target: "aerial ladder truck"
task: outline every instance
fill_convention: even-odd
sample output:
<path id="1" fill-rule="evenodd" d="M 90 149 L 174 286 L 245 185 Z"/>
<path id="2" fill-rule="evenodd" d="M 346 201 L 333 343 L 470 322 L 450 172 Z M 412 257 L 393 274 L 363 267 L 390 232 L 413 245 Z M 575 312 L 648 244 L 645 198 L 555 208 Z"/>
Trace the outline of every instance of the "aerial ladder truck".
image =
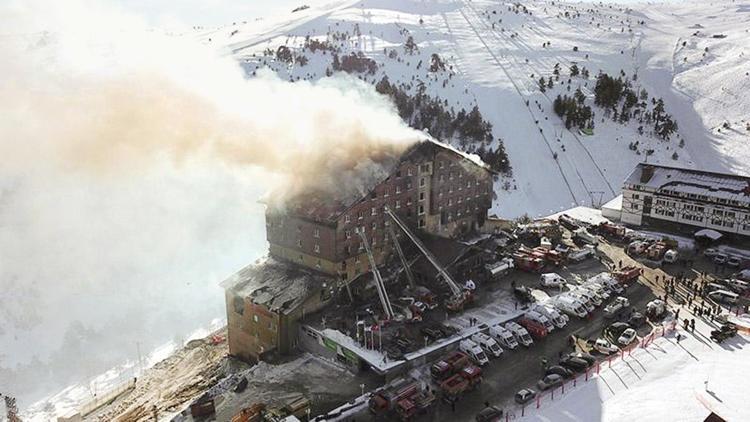
<path id="1" fill-rule="evenodd" d="M 459 311 L 463 309 L 466 304 L 470 303 L 473 299 L 472 292 L 467 289 L 462 289 L 453 279 L 443 266 L 439 262 L 435 256 L 427 249 L 419 238 L 414 235 L 408 227 L 387 205 L 384 209 L 386 214 L 391 218 L 422 253 L 434 267 L 438 273 L 438 278 L 442 279 L 449 287 L 452 293 L 451 297 L 446 302 L 446 309 L 453 311 Z M 397 251 L 401 248 L 398 246 Z"/>
<path id="2" fill-rule="evenodd" d="M 389 299 L 387 294 L 383 280 L 378 269 L 368 241 L 363 229 L 359 228 L 355 230 L 360 237 L 361 237 L 365 251 L 366 251 L 370 265 L 374 278 L 375 286 L 383 308 L 385 319 L 390 320 L 394 319 L 394 313 Z"/>

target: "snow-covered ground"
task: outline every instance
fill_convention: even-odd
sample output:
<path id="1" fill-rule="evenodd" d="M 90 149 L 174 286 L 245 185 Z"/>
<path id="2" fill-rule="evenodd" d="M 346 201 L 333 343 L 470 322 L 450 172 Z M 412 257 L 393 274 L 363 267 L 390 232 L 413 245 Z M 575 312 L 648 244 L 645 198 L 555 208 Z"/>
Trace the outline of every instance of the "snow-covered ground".
<path id="1" fill-rule="evenodd" d="M 362 52 L 380 65 L 376 73 L 357 75 L 373 84 L 386 75 L 392 83 L 409 85 L 411 95 L 422 82 L 426 93 L 444 100 L 449 107 L 468 110 L 477 104 L 484 117 L 494 125 L 493 138 L 502 139 L 513 167 L 513 176 L 496 184 L 498 198 L 492 211 L 505 217 L 546 215 L 576 205 L 598 206 L 617 195 L 623 180 L 636 163 L 646 159 L 646 150 L 654 149 L 647 161 L 748 173 L 750 132 L 745 129 L 750 102 L 740 94 L 750 86 L 743 52 L 748 46 L 745 6 L 731 1 L 642 3 L 629 2 L 625 5 L 531 1 L 521 2 L 523 9 L 508 3 L 480 0 L 466 1 L 364 0 L 308 9 L 274 21 L 247 22 L 201 33 L 202 40 L 233 55 L 252 74 L 258 68 L 269 67 L 288 80 L 323 78 L 331 64 L 331 54 L 302 50 L 305 37 L 331 42 L 344 53 Z M 558 93 L 570 94 L 579 86 L 592 104 L 594 80 L 600 70 L 616 76 L 622 71 L 638 90 L 644 87 L 652 98 L 662 98 L 681 129 L 670 141 L 662 141 L 647 132 L 639 136 L 636 122 L 614 123 L 595 107 L 595 135 L 587 136 L 566 128 L 552 111 L 551 102 Z M 281 63 L 262 53 L 283 45 L 306 56 L 307 65 Z M 560 64 L 562 80 L 544 94 L 537 87 L 538 76 L 550 77 L 556 62 Z M 431 54 L 437 53 L 451 69 L 445 74 L 427 71 Z M 590 78 L 573 77 L 567 92 L 568 68 L 574 63 L 589 70 Z M 413 56 L 404 53 L 403 44 L 410 35 L 420 48 Z M 629 149 L 631 142 L 639 142 L 639 155 Z M 386 56 L 391 49 L 400 53 L 397 59 Z M 730 122 L 730 131 L 719 127 L 726 120 Z M 350 35 L 333 40 L 333 33 Z M 712 38 L 719 33 L 727 38 Z"/>
<path id="2" fill-rule="evenodd" d="M 493 127 L 493 146 L 502 139 L 514 172 L 496 182 L 497 197 L 491 212 L 504 217 L 549 215 L 574 206 L 598 206 L 618 194 L 622 181 L 649 148 L 655 150 L 647 161 L 745 173 L 750 172 L 750 132 L 746 128 L 750 111 L 748 63 L 750 4 L 731 0 L 663 2 L 589 3 L 532 0 L 515 7 L 515 2 L 434 0 L 344 0 L 270 19 L 237 19 L 235 24 L 183 33 L 235 59 L 251 78 L 260 68 L 270 68 L 284 80 L 323 79 L 331 62 L 331 53 L 301 51 L 305 37 L 330 41 L 344 53 L 360 52 L 379 63 L 376 73 L 354 75 L 374 85 L 385 76 L 414 95 L 422 83 L 426 94 L 443 100 L 446 108 L 470 110 L 475 104 Z M 173 338 L 183 338 L 200 325 L 222 315 L 223 297 L 214 282 L 262 253 L 263 239 L 248 233 L 262 233 L 261 209 L 253 204 L 262 189 L 232 175 L 200 168 L 184 179 L 184 168 L 144 176 L 136 182 L 83 188 L 74 175 L 55 191 L 45 184 L 31 186 L 30 196 L 11 196 L 20 185 L 9 179 L 12 189 L 0 190 L 0 240 L 7 240 L 8 259 L 24 277 L 2 279 L 5 292 L 0 298 L 0 342 L 0 387 L 9 383 L 22 392 L 24 406 L 55 388 L 103 372 L 137 356 L 136 343 L 141 343 L 144 355 Z M 592 105 L 594 77 L 600 70 L 616 76 L 621 71 L 652 98 L 662 98 L 681 129 L 670 141 L 661 141 L 649 133 L 638 134 L 637 123 L 615 124 L 597 109 L 593 136 L 566 129 L 551 109 L 551 101 L 558 93 L 567 94 L 568 68 L 574 63 L 589 70 L 591 78 L 571 77 L 571 92 L 580 87 Z M 263 53 L 285 45 L 310 59 L 306 65 L 280 63 Z M 550 76 L 559 62 L 562 79 L 542 94 L 535 80 Z M 36 211 L 17 221 L 5 201 L 23 199 L 23 206 Z M 90 249 L 70 259 L 71 244 L 62 239 L 84 240 Z M 447 64 L 444 72 L 427 71 L 433 52 Z M 97 356 L 80 364 L 67 361 L 83 349 Z M 419 48 L 412 55 L 404 53 L 404 44 L 411 35 Z M 96 250 L 115 251 L 116 262 L 100 260 Z M 24 261 L 41 250 L 51 259 L 41 263 Z M 135 215 L 125 215 L 121 209 L 138 199 Z M 147 263 L 148 268 L 134 276 L 131 262 Z M 55 381 L 33 381 L 41 372 L 54 374 Z M 79 208 L 69 207 L 69 199 L 83 199 Z M 98 189 L 125 195 L 103 197 Z M 49 280 L 77 280 L 72 286 Z M 24 237 L 15 236 L 13 229 L 22 226 Z M 640 155 L 628 147 L 638 141 Z M 86 318 L 94 313 L 112 318 Z M 230 193 L 214 187 L 232 186 Z M 113 230 L 102 237 L 102 226 Z M 95 214 L 99 219 L 78 219 Z M 144 216 L 159 214 L 156 220 Z"/>
<path id="3" fill-rule="evenodd" d="M 636 420 L 641 421 L 704 420 L 712 411 L 728 421 L 747 420 L 750 410 L 750 404 L 747 400 L 747 390 L 750 386 L 746 373 L 747 363 L 750 358 L 750 336 L 744 333 L 719 345 L 708 338 L 712 327 L 697 320 L 695 334 L 679 329 L 682 340 L 677 343 L 674 333 L 655 340 L 646 349 L 636 348 L 631 355 L 613 363 L 611 369 L 605 364 L 600 374 L 591 381 L 583 383 L 561 395 L 559 390 L 554 401 L 546 395 L 539 409 L 532 405 L 521 420 L 552 422 L 617 421 Z"/>

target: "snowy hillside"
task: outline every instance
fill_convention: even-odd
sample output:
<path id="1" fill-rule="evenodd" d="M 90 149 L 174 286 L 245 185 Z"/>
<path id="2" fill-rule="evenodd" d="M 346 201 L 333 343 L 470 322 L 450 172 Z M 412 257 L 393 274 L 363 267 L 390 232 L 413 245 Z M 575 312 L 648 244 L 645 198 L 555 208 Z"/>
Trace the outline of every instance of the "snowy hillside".
<path id="1" fill-rule="evenodd" d="M 639 161 L 696 166 L 716 170 L 748 171 L 748 100 L 740 94 L 750 86 L 744 52 L 750 40 L 746 35 L 747 7 L 733 2 L 687 2 L 625 6 L 545 1 L 508 2 L 478 1 L 426 1 L 366 0 L 305 9 L 279 19 L 237 23 L 199 34 L 202 41 L 235 56 L 251 77 L 267 67 L 289 81 L 317 80 L 344 67 L 343 57 L 361 54 L 348 68 L 351 74 L 375 85 L 384 78 L 413 98 L 421 93 L 456 114 L 477 107 L 482 117 L 492 125 L 491 143 L 461 139 L 460 133 L 446 139 L 468 150 L 494 150 L 501 139 L 513 169 L 496 183 L 498 198 L 492 211 L 506 217 L 545 215 L 572 205 L 598 205 L 618 194 L 623 179 Z M 599 71 L 628 81 L 635 93 L 645 92 L 643 112 L 653 110 L 655 100 L 662 98 L 666 109 L 680 128 L 666 140 L 654 134 L 648 123 L 635 121 L 635 116 L 625 123 L 616 122 L 603 108 L 594 105 L 594 88 Z M 586 135 L 575 127 L 568 129 L 551 108 L 557 95 L 572 96 L 579 87 L 593 111 L 593 134 Z M 436 126 L 423 123 L 414 112 L 409 123 L 420 129 Z M 570 75 L 572 65 L 587 72 L 588 77 Z M 554 82 L 542 92 L 539 86 L 539 78 Z M 333 64 L 335 54 L 341 63 Z"/>

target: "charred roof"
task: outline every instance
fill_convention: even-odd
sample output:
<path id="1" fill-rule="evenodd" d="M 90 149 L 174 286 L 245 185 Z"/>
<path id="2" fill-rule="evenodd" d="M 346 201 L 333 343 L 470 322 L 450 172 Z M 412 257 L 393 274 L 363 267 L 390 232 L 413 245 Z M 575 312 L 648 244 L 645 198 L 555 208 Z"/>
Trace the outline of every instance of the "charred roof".
<path id="1" fill-rule="evenodd" d="M 492 173 L 491 168 L 476 155 L 464 153 L 449 145 L 434 140 L 426 139 L 414 144 L 399 156 L 382 156 L 364 162 L 347 175 L 342 175 L 342 180 L 335 192 L 325 191 L 307 191 L 285 200 L 283 204 L 269 205 L 276 206 L 283 212 L 313 221 L 327 223 L 334 223 L 347 210 L 362 200 L 365 200 L 377 185 L 389 179 L 403 163 L 411 162 L 416 164 L 426 161 L 434 160 L 436 155 L 441 151 L 450 153 L 460 160 L 461 164 L 474 170 Z"/>

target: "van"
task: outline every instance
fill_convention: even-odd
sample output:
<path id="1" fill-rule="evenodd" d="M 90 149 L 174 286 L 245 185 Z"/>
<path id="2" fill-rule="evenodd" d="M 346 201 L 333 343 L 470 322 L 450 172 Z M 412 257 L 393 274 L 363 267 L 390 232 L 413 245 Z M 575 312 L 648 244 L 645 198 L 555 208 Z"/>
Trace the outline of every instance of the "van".
<path id="1" fill-rule="evenodd" d="M 723 282 L 727 285 L 734 291 L 738 293 L 744 292 L 750 289 L 750 282 L 740 280 L 736 279 L 728 279 Z"/>
<path id="2" fill-rule="evenodd" d="M 602 272 L 598 274 L 587 279 L 586 282 L 593 282 L 601 285 L 607 289 L 611 293 L 621 294 L 624 290 L 620 283 L 608 272 Z"/>
<path id="3" fill-rule="evenodd" d="M 587 316 L 588 312 L 583 304 L 576 298 L 572 296 L 568 295 L 561 295 L 554 299 L 554 303 L 555 307 L 565 313 L 571 315 L 583 318 Z"/>
<path id="4" fill-rule="evenodd" d="M 578 288 L 569 292 L 568 294 L 579 299 L 583 303 L 586 308 L 588 312 L 592 312 L 596 306 L 600 306 L 601 302 L 593 293 L 586 289 L 582 288 Z"/>
<path id="5" fill-rule="evenodd" d="M 716 290 L 708 294 L 708 297 L 718 302 L 733 305 L 737 303 L 739 299 L 739 295 L 733 292 L 725 290 Z"/>
<path id="6" fill-rule="evenodd" d="M 520 325 L 516 323 L 511 321 L 506 323 L 505 328 L 512 333 L 518 342 L 522 345 L 527 347 L 533 344 L 533 341 L 530 335 L 526 329 Z"/>
<path id="7" fill-rule="evenodd" d="M 594 282 L 590 282 L 586 281 L 582 287 L 591 291 L 603 302 L 609 299 L 610 295 L 609 290 L 599 283 Z"/>
<path id="8" fill-rule="evenodd" d="M 501 325 L 498 324 L 489 328 L 489 335 L 493 338 L 500 344 L 504 347 L 512 350 L 518 347 L 518 343 L 512 333 Z"/>
<path id="9" fill-rule="evenodd" d="M 537 305 L 531 309 L 545 316 L 558 328 L 563 328 L 567 324 L 569 320 L 567 316 L 568 315 L 560 314 L 554 307 L 541 305 Z"/>
<path id="10" fill-rule="evenodd" d="M 471 336 L 471 340 L 478 344 L 484 351 L 488 355 L 496 358 L 501 356 L 503 352 L 501 348 L 496 341 L 486 334 L 482 333 L 477 333 Z"/>
<path id="11" fill-rule="evenodd" d="M 531 310 L 525 314 L 526 317 L 539 323 L 543 325 L 545 329 L 549 332 L 554 331 L 555 327 L 551 321 L 544 315 L 538 312 Z"/>
<path id="12" fill-rule="evenodd" d="M 478 344 L 473 341 L 469 339 L 464 339 L 459 344 L 459 350 L 463 352 L 471 358 L 477 365 L 483 366 L 490 362 L 489 361 L 486 355 Z"/>
<path id="13" fill-rule="evenodd" d="M 541 286 L 544 287 L 556 288 L 560 287 L 566 283 L 565 279 L 556 273 L 546 273 L 541 275 L 540 280 Z"/>
<path id="14" fill-rule="evenodd" d="M 573 239 L 575 240 L 577 239 L 588 244 L 596 246 L 599 242 L 596 236 L 592 234 L 585 228 L 581 227 L 573 231 Z"/>

